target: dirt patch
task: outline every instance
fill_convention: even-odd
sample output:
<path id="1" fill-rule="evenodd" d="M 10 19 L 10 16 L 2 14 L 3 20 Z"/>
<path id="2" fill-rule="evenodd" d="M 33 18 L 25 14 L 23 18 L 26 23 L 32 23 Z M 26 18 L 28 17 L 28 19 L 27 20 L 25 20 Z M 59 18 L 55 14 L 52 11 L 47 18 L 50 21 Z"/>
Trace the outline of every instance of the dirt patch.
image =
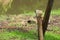
<path id="1" fill-rule="evenodd" d="M 30 30 L 28 31 L 33 30 L 37 30 L 37 22 L 36 17 L 27 15 L 17 15 L 15 16 L 9 16 L 6 20 L 2 21 L 0 21 L 0 28 L 21 28 L 25 30 Z M 54 16 L 52 16 L 50 17 L 50 21 L 48 27 L 48 29 L 52 29 L 53 27 L 51 26 L 56 26 L 60 28 L 60 16 L 58 15 Z"/>
<path id="2" fill-rule="evenodd" d="M 53 15 L 50 19 L 50 21 L 49 25 L 52 25 L 60 27 L 60 16 L 58 15 L 54 16 Z"/>
<path id="3" fill-rule="evenodd" d="M 56 33 L 60 33 L 60 15 L 55 15 L 54 17 L 53 15 L 51 19 L 50 17 L 50 22 L 48 26 L 47 30 L 52 31 Z"/>

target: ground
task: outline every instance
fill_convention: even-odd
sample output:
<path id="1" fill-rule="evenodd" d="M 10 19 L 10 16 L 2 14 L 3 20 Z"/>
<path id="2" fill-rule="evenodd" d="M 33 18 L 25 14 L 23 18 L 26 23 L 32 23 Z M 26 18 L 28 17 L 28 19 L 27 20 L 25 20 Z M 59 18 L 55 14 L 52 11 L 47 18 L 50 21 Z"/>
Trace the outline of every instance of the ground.
<path id="1" fill-rule="evenodd" d="M 32 15 L 25 15 L 21 14 L 19 15 L 10 15 L 8 16 L 4 15 L 0 15 L 0 40 L 38 40 L 38 34 L 36 33 L 38 33 L 37 29 L 37 25 L 36 16 L 35 15 L 31 16 Z M 52 15 L 50 16 L 50 20 L 47 30 L 45 40 L 60 40 L 59 37 L 60 37 L 59 33 L 60 35 L 60 15 Z M 51 38 L 48 38 L 49 37 Z M 53 37 L 53 38 L 52 39 L 52 37 Z"/>

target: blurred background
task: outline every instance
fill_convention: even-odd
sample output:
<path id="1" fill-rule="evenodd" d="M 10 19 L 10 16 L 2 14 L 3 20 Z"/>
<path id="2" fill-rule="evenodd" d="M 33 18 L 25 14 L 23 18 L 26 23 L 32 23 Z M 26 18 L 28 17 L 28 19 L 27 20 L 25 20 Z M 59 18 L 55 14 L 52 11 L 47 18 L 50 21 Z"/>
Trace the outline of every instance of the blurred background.
<path id="1" fill-rule="evenodd" d="M 47 4 L 48 0 L 0 0 L 0 14 L 3 14 L 1 13 L 5 12 L 12 14 L 18 14 L 26 12 L 32 12 L 33 10 L 33 13 L 36 9 L 40 9 L 45 11 Z M 60 9 L 60 2 L 59 4 L 60 0 L 54 0 L 54 4 L 52 9 L 55 10 L 56 10 Z M 2 11 L 3 11 L 3 12 L 2 12 Z"/>
<path id="2" fill-rule="evenodd" d="M 48 2 L 48 0 L 0 0 L 0 40 L 38 40 L 38 33 L 37 28 L 38 30 L 36 17 L 35 10 L 40 9 L 42 12 L 43 10 L 43 15 L 44 15 Z M 60 0 L 54 0 L 54 3 L 52 8 L 50 17 L 48 26 L 44 39 L 47 40 L 60 40 Z"/>

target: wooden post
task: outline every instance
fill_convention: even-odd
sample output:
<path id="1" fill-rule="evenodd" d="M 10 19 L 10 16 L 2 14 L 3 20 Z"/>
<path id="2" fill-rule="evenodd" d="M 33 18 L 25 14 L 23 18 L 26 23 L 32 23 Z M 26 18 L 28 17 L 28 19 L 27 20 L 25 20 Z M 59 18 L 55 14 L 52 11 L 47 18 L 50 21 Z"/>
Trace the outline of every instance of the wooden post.
<path id="1" fill-rule="evenodd" d="M 40 10 L 36 10 L 36 15 L 37 19 L 38 31 L 38 40 L 43 40 L 43 34 L 42 23 L 42 11 Z"/>

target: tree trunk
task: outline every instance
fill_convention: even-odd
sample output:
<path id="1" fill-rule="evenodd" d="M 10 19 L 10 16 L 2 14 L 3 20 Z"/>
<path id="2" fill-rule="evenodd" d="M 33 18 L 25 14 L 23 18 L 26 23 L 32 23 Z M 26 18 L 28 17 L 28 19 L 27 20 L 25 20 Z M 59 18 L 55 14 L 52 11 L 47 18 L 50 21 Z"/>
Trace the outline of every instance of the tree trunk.
<path id="1" fill-rule="evenodd" d="M 43 22 L 42 24 L 43 28 L 43 35 L 44 35 L 47 28 L 50 15 L 51 10 L 53 5 L 53 1 L 55 0 L 49 0 L 48 3 L 45 13 L 42 23 Z"/>

